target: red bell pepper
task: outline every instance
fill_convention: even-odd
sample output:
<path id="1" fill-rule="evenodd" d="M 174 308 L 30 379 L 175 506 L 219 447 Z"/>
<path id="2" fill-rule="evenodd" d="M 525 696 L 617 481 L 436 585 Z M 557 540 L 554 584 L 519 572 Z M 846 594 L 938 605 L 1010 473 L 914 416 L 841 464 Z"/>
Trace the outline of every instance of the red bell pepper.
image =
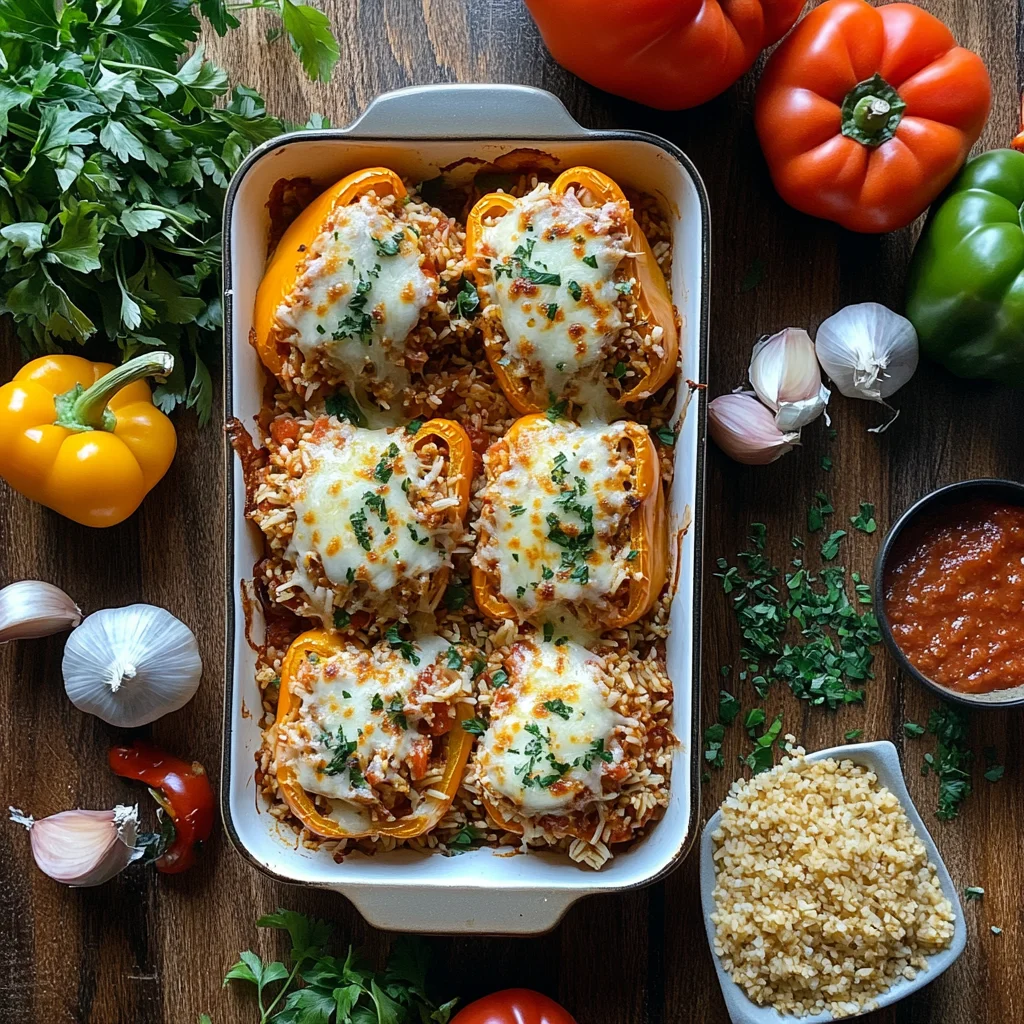
<path id="1" fill-rule="evenodd" d="M 183 761 L 144 741 L 136 741 L 131 747 L 115 746 L 110 749 L 108 759 L 111 769 L 119 776 L 145 783 L 174 826 L 174 834 L 155 862 L 157 869 L 165 873 L 179 873 L 193 866 L 197 854 L 212 832 L 215 809 L 214 795 L 206 771 L 200 763 Z"/>

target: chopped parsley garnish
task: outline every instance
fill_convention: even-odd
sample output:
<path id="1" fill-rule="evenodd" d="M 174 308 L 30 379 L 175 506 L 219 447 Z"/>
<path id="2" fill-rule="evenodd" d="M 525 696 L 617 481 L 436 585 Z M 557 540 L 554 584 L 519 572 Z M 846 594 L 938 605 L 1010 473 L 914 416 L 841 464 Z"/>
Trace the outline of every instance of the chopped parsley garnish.
<path id="1" fill-rule="evenodd" d="M 402 639 L 399 634 L 397 625 L 393 623 L 385 632 L 384 637 L 390 645 L 391 649 L 399 651 L 403 659 L 414 665 L 419 665 L 420 661 L 413 644 Z"/>
<path id="2" fill-rule="evenodd" d="M 355 582 L 355 570 L 353 567 L 349 567 L 346 571 L 346 580 L 349 585 Z M 365 522 L 365 516 L 364 519 Z"/>
<path id="3" fill-rule="evenodd" d="M 554 321 L 558 311 L 558 307 L 557 303 L 548 303 L 545 308 L 545 312 L 546 316 L 549 321 Z"/>
<path id="4" fill-rule="evenodd" d="M 570 581 L 583 585 L 589 584 L 589 567 L 585 562 L 576 566 L 571 572 L 569 577 Z"/>
<path id="5" fill-rule="evenodd" d="M 769 769 L 774 766 L 774 757 L 773 748 L 778 738 L 782 728 L 782 716 L 778 715 L 762 735 L 755 740 L 754 749 L 742 762 L 751 769 L 754 775 Z"/>
<path id="6" fill-rule="evenodd" d="M 973 792 L 969 770 L 974 756 L 967 746 L 966 728 L 967 724 L 964 714 L 951 705 L 943 704 L 931 712 L 926 730 L 937 738 L 936 752 L 926 754 L 922 774 L 934 771 L 939 779 L 938 803 L 936 817 L 944 821 L 957 818 L 961 803 Z"/>
<path id="7" fill-rule="evenodd" d="M 324 402 L 325 412 L 330 416 L 335 416 L 342 420 L 346 420 L 358 426 L 367 426 L 367 421 L 350 395 L 345 392 L 338 392 L 326 397 Z"/>
<path id="8" fill-rule="evenodd" d="M 398 446 L 393 441 L 388 447 L 378 463 L 374 472 L 374 478 L 383 483 L 387 483 L 393 474 L 393 461 L 400 453 Z"/>
<path id="9" fill-rule="evenodd" d="M 506 672 L 502 669 L 497 669 L 491 676 L 491 688 L 499 688 L 508 684 L 509 680 Z"/>
<path id="10" fill-rule="evenodd" d="M 570 706 L 566 704 L 560 699 L 555 699 L 543 702 L 543 707 L 550 712 L 567 721 L 572 714 L 574 709 Z"/>
<path id="11" fill-rule="evenodd" d="M 475 680 L 484 670 L 486 666 L 485 659 L 478 657 L 471 662 L 471 678 Z"/>
<path id="12" fill-rule="evenodd" d="M 834 509 L 825 493 L 819 490 L 815 495 L 808 513 L 807 520 L 809 532 L 819 532 L 823 527 L 825 517 L 834 514 Z"/>
<path id="13" fill-rule="evenodd" d="M 387 257 L 394 256 L 398 254 L 400 250 L 400 245 L 404 237 L 404 231 L 399 231 L 389 238 L 382 240 L 375 237 L 371 237 L 377 256 Z"/>
<path id="14" fill-rule="evenodd" d="M 676 440 L 676 433 L 669 425 L 664 425 L 655 431 L 655 435 L 661 443 L 669 447 L 675 446 Z"/>
<path id="15" fill-rule="evenodd" d="M 509 507 L 509 512 L 512 517 L 517 517 L 521 515 L 525 512 L 525 506 L 518 504 L 514 504 Z"/>
<path id="16" fill-rule="evenodd" d="M 565 400 L 555 402 L 552 394 L 551 399 L 552 403 L 546 411 L 546 416 L 550 422 L 556 422 L 560 419 L 564 418 L 568 402 Z"/>
<path id="17" fill-rule="evenodd" d="M 597 259 L 595 255 L 589 255 L 582 258 L 582 262 L 591 267 L 597 270 L 598 264 Z"/>
<path id="18" fill-rule="evenodd" d="M 516 592 L 517 598 L 520 599 L 525 595 L 526 591 L 526 587 L 521 585 L 516 587 Z"/>
<path id="19" fill-rule="evenodd" d="M 472 826 L 467 823 L 462 826 L 448 841 L 448 846 L 452 847 L 467 848 L 475 841 L 481 838 L 481 834 Z"/>
<path id="20" fill-rule="evenodd" d="M 639 556 L 639 551 L 635 549 L 631 549 L 628 553 L 626 557 L 626 561 L 633 561 Z"/>
<path id="21" fill-rule="evenodd" d="M 455 611 L 461 610 L 464 606 L 468 597 L 469 589 L 461 580 L 457 578 L 450 583 L 446 589 L 444 597 L 444 602 L 446 610 Z"/>
<path id="22" fill-rule="evenodd" d="M 422 427 L 424 422 L 423 418 L 415 418 L 408 423 L 405 430 L 408 435 L 416 435 Z"/>
<path id="23" fill-rule="evenodd" d="M 544 642 L 551 642 L 554 631 L 554 627 L 552 623 L 546 622 L 543 627 L 543 636 Z"/>
<path id="24" fill-rule="evenodd" d="M 732 724 L 738 716 L 741 710 L 740 702 L 736 696 L 730 692 L 725 690 L 720 690 L 719 699 L 718 719 L 722 724 L 727 726 Z"/>
<path id="25" fill-rule="evenodd" d="M 576 759 L 573 763 L 573 767 L 582 766 L 585 771 L 590 771 L 595 760 L 599 760 L 610 764 L 614 759 L 612 752 L 604 750 L 604 739 L 600 738 L 592 742 L 591 746 L 587 752 Z"/>
<path id="26" fill-rule="evenodd" d="M 766 713 L 763 708 L 754 707 L 750 710 L 745 717 L 743 725 L 751 738 L 754 738 L 756 728 L 761 725 L 766 721 Z"/>
<path id="27" fill-rule="evenodd" d="M 317 333 L 322 335 L 326 333 L 325 328 L 321 324 L 317 324 L 316 329 Z"/>
<path id="28" fill-rule="evenodd" d="M 385 500 L 383 496 L 368 491 L 363 494 L 362 499 L 366 506 L 376 513 L 381 522 L 387 523 L 388 518 Z"/>
<path id="29" fill-rule="evenodd" d="M 612 372 L 615 378 L 621 380 L 626 375 L 628 368 L 625 362 L 620 360 L 616 362 Z"/>
<path id="30" fill-rule="evenodd" d="M 339 629 L 343 629 L 350 625 L 351 621 L 351 617 L 348 612 L 343 609 L 335 609 L 333 615 L 333 620 L 335 628 Z"/>
<path id="31" fill-rule="evenodd" d="M 550 285 L 557 286 L 561 284 L 561 279 L 560 275 L 548 272 L 539 262 L 536 267 L 530 265 L 537 239 L 530 238 L 524 245 L 518 245 L 507 262 L 497 262 L 492 265 L 493 275 L 496 282 L 504 273 L 511 279 L 521 278 L 538 285 Z"/>
<path id="32" fill-rule="evenodd" d="M 968 901 L 981 901 L 985 894 L 984 888 L 979 886 L 968 886 L 963 890 L 965 899 Z"/>
<path id="33" fill-rule="evenodd" d="M 455 311 L 458 318 L 469 320 L 478 310 L 480 305 L 479 294 L 474 284 L 469 278 L 463 277 L 455 300 Z"/>
<path id="34" fill-rule="evenodd" d="M 840 540 L 848 534 L 843 530 L 836 530 L 831 533 L 827 539 L 821 544 L 821 554 L 823 559 L 828 560 L 834 559 L 838 554 Z"/>
<path id="35" fill-rule="evenodd" d="M 569 471 L 566 468 L 567 458 L 564 453 L 558 452 L 554 458 L 552 463 L 553 467 L 551 474 L 552 481 L 559 485 L 563 483 Z"/>
<path id="36" fill-rule="evenodd" d="M 472 735 L 482 735 L 487 729 L 487 723 L 481 719 L 476 717 L 463 720 L 461 724 L 464 731 Z"/>
<path id="37" fill-rule="evenodd" d="M 579 302 L 582 297 L 582 290 L 579 284 L 575 280 L 570 280 L 567 285 L 567 289 L 570 295 L 575 301 Z"/>
<path id="38" fill-rule="evenodd" d="M 350 769 L 349 758 L 355 763 L 355 769 L 352 773 L 352 786 L 356 787 L 362 784 L 362 777 L 358 770 L 358 762 L 352 756 L 355 752 L 357 745 L 356 740 L 346 741 L 343 728 L 338 728 L 337 738 L 333 738 L 328 734 L 321 737 L 321 741 L 331 755 L 331 759 L 323 770 L 323 775 L 334 776 Z M 359 782 L 355 781 L 358 774 Z"/>
<path id="39" fill-rule="evenodd" d="M 337 329 L 332 334 L 332 340 L 342 340 L 349 337 L 358 339 L 367 345 L 372 342 L 373 322 L 371 315 L 365 309 L 372 286 L 372 282 L 360 275 L 355 288 L 355 292 L 348 304 L 348 309 L 344 317 L 339 320 Z"/>
<path id="40" fill-rule="evenodd" d="M 715 723 L 706 729 L 704 733 L 704 759 L 711 767 L 724 768 L 724 757 L 721 750 L 725 734 L 725 727 L 720 723 Z"/>
<path id="41" fill-rule="evenodd" d="M 384 711 L 384 704 L 380 693 L 375 693 L 371 700 L 371 710 L 376 711 Z"/>
<path id="42" fill-rule="evenodd" d="M 449 669 L 460 670 L 464 664 L 464 659 L 459 651 L 456 647 L 452 646 L 448 649 L 446 664 Z"/>
<path id="43" fill-rule="evenodd" d="M 360 509 L 350 515 L 350 523 L 358 543 L 366 551 L 370 551 L 372 547 L 371 537 L 367 529 L 367 517 L 365 512 Z"/>
<path id="44" fill-rule="evenodd" d="M 860 510 L 857 516 L 849 518 L 854 528 L 868 534 L 874 533 L 878 527 L 874 517 L 874 506 L 871 502 L 860 502 Z"/>
<path id="45" fill-rule="evenodd" d="M 833 462 L 831 458 L 826 455 L 821 456 L 820 464 L 822 469 L 827 472 L 831 471 L 833 466 Z"/>
<path id="46" fill-rule="evenodd" d="M 350 692 L 345 690 L 342 690 L 342 694 L 343 698 L 347 699 L 351 699 L 351 695 L 352 696 Z"/>
<path id="47" fill-rule="evenodd" d="M 926 730 L 924 726 L 911 721 L 906 721 L 903 726 L 906 736 L 917 737 L 923 736 Z"/>
<path id="48" fill-rule="evenodd" d="M 408 730 L 408 725 L 404 710 L 404 703 L 400 697 L 396 695 L 390 701 L 387 708 L 387 716 L 392 723 L 403 730 Z"/>
<path id="49" fill-rule="evenodd" d="M 514 552 L 513 551 L 512 556 L 513 560 L 517 563 L 520 561 L 520 557 L 518 553 Z"/>
<path id="50" fill-rule="evenodd" d="M 1005 770 L 1005 766 L 1001 764 L 997 763 L 997 755 L 994 747 L 989 746 L 984 749 L 984 754 L 986 769 L 984 773 L 984 777 L 987 781 L 992 782 L 998 781 L 1003 777 Z"/>
<path id="51" fill-rule="evenodd" d="M 554 578 L 554 571 L 549 567 L 545 565 L 542 565 L 541 570 L 542 579 L 547 580 Z"/>
<path id="52" fill-rule="evenodd" d="M 863 729 L 854 729 L 844 733 L 844 738 L 848 741 L 853 741 L 859 739 L 863 734 Z"/>

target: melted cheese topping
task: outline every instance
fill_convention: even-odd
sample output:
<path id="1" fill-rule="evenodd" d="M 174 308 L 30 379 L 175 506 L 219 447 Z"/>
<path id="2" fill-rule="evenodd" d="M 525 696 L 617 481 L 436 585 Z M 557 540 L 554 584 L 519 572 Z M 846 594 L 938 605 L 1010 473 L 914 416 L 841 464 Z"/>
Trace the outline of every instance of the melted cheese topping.
<path id="1" fill-rule="evenodd" d="M 628 203 L 611 202 L 599 207 L 583 207 L 574 194 L 556 194 L 544 183 L 517 201 L 514 208 L 482 232 L 482 252 L 489 256 L 493 280 L 484 290 L 487 303 L 497 302 L 507 340 L 503 351 L 513 375 L 542 378 L 534 382 L 539 391 L 562 395 L 569 379 L 599 364 L 608 345 L 616 339 L 624 324 L 616 303 L 615 271 L 628 250 Z"/>
<path id="2" fill-rule="evenodd" d="M 438 475 L 441 467 L 424 465 L 405 430 L 364 430 L 346 423 L 339 426 L 322 443 L 300 442 L 307 455 L 308 468 L 293 488 L 293 503 L 296 519 L 288 557 L 297 567 L 291 583 L 314 595 L 317 561 L 330 583 L 340 590 L 361 580 L 373 591 L 383 596 L 402 579 L 419 579 L 448 564 L 453 541 L 451 530 L 428 530 L 409 498 Z"/>
<path id="3" fill-rule="evenodd" d="M 623 424 L 578 427 L 562 421 L 552 424 L 543 419 L 521 426 L 513 436 L 499 443 L 507 453 L 509 465 L 492 478 L 481 494 L 484 501 L 484 525 L 491 532 L 487 543 L 479 548 L 473 560 L 483 568 L 497 568 L 499 592 L 526 619 L 553 604 L 595 603 L 614 594 L 630 572 L 630 545 L 616 542 L 624 519 L 637 504 L 625 486 L 632 473 L 629 463 L 618 452 L 626 432 Z M 484 456 L 489 469 L 502 458 L 503 451 Z"/>
<path id="4" fill-rule="evenodd" d="M 298 783 L 309 793 L 362 804 L 374 802 L 373 788 L 383 783 L 407 792 L 408 781 L 398 770 L 419 748 L 430 748 L 431 740 L 417 731 L 417 724 L 424 719 L 422 697 L 428 692 L 439 704 L 470 692 L 470 668 L 448 669 L 446 663 L 449 643 L 438 636 L 426 636 L 405 649 L 405 655 L 383 643 L 371 649 L 350 646 L 332 656 L 302 665 L 299 681 L 292 682 L 294 696 L 301 698 L 296 716 L 281 727 L 276 763 L 293 767 Z"/>
<path id="5" fill-rule="evenodd" d="M 404 343 L 426 307 L 437 298 L 437 279 L 425 273 L 417 235 L 372 194 L 362 196 L 357 203 L 336 207 L 313 244 L 294 289 L 277 311 L 276 320 L 307 359 L 318 356 L 338 370 L 350 383 L 367 370 L 378 380 L 391 380 L 400 388 L 410 379 L 403 363 Z"/>
<path id="6" fill-rule="evenodd" d="M 475 756 L 483 789 L 512 802 L 526 817 L 574 809 L 601 797 L 603 765 L 622 760 L 621 746 L 612 742 L 614 729 L 624 720 L 608 706 L 608 690 L 603 682 L 599 659 L 575 643 L 556 644 L 525 641 L 515 645 L 508 661 L 509 684 L 497 691 L 491 710 L 491 722 L 480 742 Z"/>

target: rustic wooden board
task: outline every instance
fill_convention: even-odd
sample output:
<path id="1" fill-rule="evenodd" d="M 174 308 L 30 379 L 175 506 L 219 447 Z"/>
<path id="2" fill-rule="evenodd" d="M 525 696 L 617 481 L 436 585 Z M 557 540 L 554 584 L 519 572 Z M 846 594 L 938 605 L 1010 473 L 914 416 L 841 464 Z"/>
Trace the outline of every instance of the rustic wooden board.
<path id="1" fill-rule="evenodd" d="M 262 90 L 273 112 L 302 121 L 312 108 L 343 124 L 382 90 L 435 81 L 504 81 L 538 85 L 558 93 L 583 125 L 651 130 L 678 142 L 705 176 L 712 208 L 711 394 L 726 392 L 742 380 L 751 343 L 758 335 L 792 325 L 812 327 L 847 301 L 879 300 L 899 307 L 913 231 L 862 239 L 792 212 L 774 195 L 752 130 L 753 75 L 704 108 L 679 114 L 660 114 L 593 91 L 550 62 L 519 0 L 334 0 L 327 4 L 343 46 L 334 84 L 322 88 L 305 83 L 283 41 L 267 44 L 260 14 L 225 41 L 208 40 L 211 52 L 238 79 Z M 239 949 L 273 950 L 271 939 L 255 935 L 255 917 L 282 904 L 331 919 L 340 942 L 352 941 L 381 957 L 390 939 L 365 926 L 343 898 L 274 885 L 245 864 L 218 833 L 201 867 L 179 878 L 132 870 L 99 890 L 71 891 L 53 884 L 33 867 L 25 834 L 12 825 L 0 829 L 0 1021 L 54 1024 L 192 1024 L 203 1010 L 218 1024 L 250 1024 L 257 1016 L 247 995 L 222 989 L 219 980 Z M 766 522 L 773 556 L 787 560 L 791 533 L 802 531 L 808 498 L 820 487 L 830 493 L 839 517 L 853 514 L 860 499 L 874 501 L 881 529 L 918 495 L 941 483 L 990 474 L 1024 479 L 1020 393 L 960 382 L 925 366 L 899 399 L 902 418 L 887 435 L 866 434 L 876 410 L 840 398 L 831 409 L 838 436 L 829 443 L 822 427 L 807 431 L 805 448 L 769 470 L 742 470 L 712 450 L 708 458 L 704 652 L 704 724 L 715 720 L 720 665 L 737 662 L 738 636 L 726 601 L 711 576 L 715 557 L 743 549 L 749 521 Z M 151 728 L 157 742 L 217 767 L 221 746 L 223 516 L 222 435 L 179 416 L 180 451 L 169 474 L 131 521 L 106 532 L 89 531 L 0 489 L 0 583 L 36 576 L 66 588 L 87 611 L 143 600 L 165 606 L 188 622 L 199 636 L 207 672 L 192 704 Z M 727 1019 L 702 931 L 694 858 L 649 891 L 584 901 L 551 936 L 530 940 L 434 939 L 436 994 L 474 996 L 509 985 L 531 985 L 556 995 L 585 1024 L 723 1024 Z M 975 746 L 996 745 L 1006 765 L 1005 779 L 994 785 L 979 779 L 959 821 L 935 825 L 934 834 L 958 885 L 984 885 L 986 898 L 967 907 L 971 943 L 958 965 L 917 997 L 869 1018 L 873 1023 L 1024 1021 L 1024 915 L 1019 889 L 1024 870 L 1021 712 L 977 715 L 971 729 Z M 0 648 L 0 796 L 40 816 L 73 806 L 102 807 L 145 796 L 109 774 L 103 755 L 117 732 L 73 710 L 64 696 L 60 677 L 61 637 Z M 833 714 L 801 705 L 787 693 L 774 692 L 767 705 L 809 749 L 840 742 L 845 731 L 863 727 L 865 739 L 894 738 L 904 757 L 910 789 L 929 817 L 937 784 L 917 771 L 929 741 L 903 739 L 904 720 L 924 721 L 935 702 L 880 655 L 865 707 Z M 995 109 L 979 148 L 1004 145 L 1016 127 L 1021 9 L 1013 0 L 926 0 L 965 44 L 982 53 L 993 76 Z M 727 765 L 703 790 L 705 818 L 724 796 L 747 737 L 735 726 L 726 744 Z M 879 540 L 857 535 L 844 553 L 847 564 L 867 574 Z M 17 368 L 16 351 L 8 331 L 0 353 L 2 380 Z M 830 474 L 819 467 L 826 451 L 835 461 Z M 755 697 L 740 689 L 745 708 Z"/>

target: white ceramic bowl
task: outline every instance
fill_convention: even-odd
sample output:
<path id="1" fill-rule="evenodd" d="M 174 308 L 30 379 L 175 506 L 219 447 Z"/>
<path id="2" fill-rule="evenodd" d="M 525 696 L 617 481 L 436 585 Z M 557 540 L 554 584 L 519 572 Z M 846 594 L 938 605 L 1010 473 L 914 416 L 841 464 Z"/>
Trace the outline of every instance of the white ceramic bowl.
<path id="1" fill-rule="evenodd" d="M 848 759 L 873 771 L 881 784 L 897 796 L 934 864 L 943 891 L 954 907 L 956 914 L 953 939 L 949 948 L 928 958 L 928 970 L 919 972 L 914 980 L 901 979 L 876 999 L 876 1008 L 880 1009 L 895 1003 L 927 985 L 951 966 L 964 950 L 967 939 L 966 924 L 956 888 L 933 840 L 911 799 L 905 783 L 896 748 L 889 740 L 826 748 L 807 755 L 809 763 L 829 758 Z M 831 1013 L 800 1017 L 783 1014 L 771 1007 L 761 1007 L 749 999 L 743 990 L 724 970 L 714 950 L 715 927 L 711 919 L 715 906 L 713 895 L 716 873 L 713 859 L 714 845 L 713 834 L 720 825 L 722 815 L 719 809 L 710 819 L 703 830 L 700 847 L 700 881 L 702 905 L 709 947 L 732 1024 L 787 1024 L 798 1021 L 802 1024 L 821 1024 L 835 1019 Z M 842 1018 L 849 1021 L 873 1010 Z"/>

